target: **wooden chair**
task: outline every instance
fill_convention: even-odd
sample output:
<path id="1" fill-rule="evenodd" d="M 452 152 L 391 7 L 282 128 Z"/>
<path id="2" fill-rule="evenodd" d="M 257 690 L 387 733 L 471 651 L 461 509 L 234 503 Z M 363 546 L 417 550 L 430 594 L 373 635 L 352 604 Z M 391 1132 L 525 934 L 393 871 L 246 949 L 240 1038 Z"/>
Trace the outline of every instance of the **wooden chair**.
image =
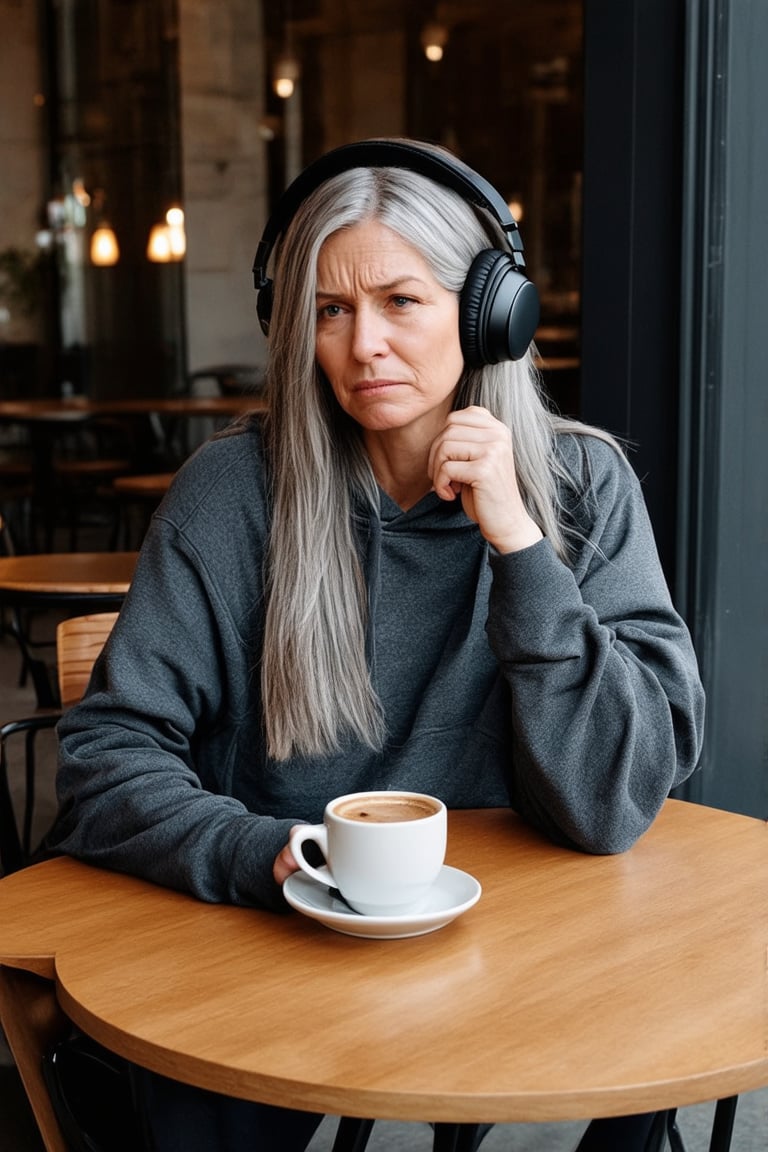
<path id="1" fill-rule="evenodd" d="M 118 612 L 107 612 L 66 619 L 59 623 L 57 629 L 57 666 L 60 697 L 62 711 L 80 700 L 86 689 L 94 663 L 102 650 L 118 616 Z"/>
<path id="2" fill-rule="evenodd" d="M 79 700 L 86 688 L 93 666 L 117 618 L 116 611 L 66 619 L 59 623 L 56 636 L 57 670 L 61 707 L 39 709 L 31 716 L 7 722 L 0 727 L 0 863 L 5 874 L 18 870 L 29 862 L 33 851 L 32 832 L 35 798 L 36 768 L 35 749 L 37 733 L 56 725 L 63 711 Z M 7 744 L 11 737 L 21 734 L 25 736 L 24 787 L 21 823 L 17 817 L 9 783 Z"/>

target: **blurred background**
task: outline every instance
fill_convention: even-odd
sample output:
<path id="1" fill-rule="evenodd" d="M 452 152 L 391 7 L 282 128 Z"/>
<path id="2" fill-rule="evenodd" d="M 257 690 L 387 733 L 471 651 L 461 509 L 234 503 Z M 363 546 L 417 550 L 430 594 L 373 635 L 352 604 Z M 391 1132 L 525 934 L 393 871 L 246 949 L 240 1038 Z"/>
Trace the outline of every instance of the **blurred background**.
<path id="1" fill-rule="evenodd" d="M 473 0 L 435 5 L 394 0 L 335 5 L 325 0 L 228 0 L 215 4 L 181 0 L 58 0 L 37 5 L 4 2 L 3 101 L 8 127 L 2 155 L 4 173 L 2 249 L 17 248 L 28 294 L 12 303 L 2 336 L 16 343 L 45 339 L 45 362 L 39 364 L 38 388 L 57 383 L 90 393 L 183 388 L 188 370 L 213 362 L 252 360 L 265 354 L 254 338 L 249 263 L 267 213 L 286 184 L 303 166 L 334 145 L 372 135 L 406 135 L 442 141 L 498 186 L 523 222 L 530 270 L 544 295 L 544 319 L 562 323 L 575 347 L 579 305 L 583 113 L 582 0 L 545 0 L 538 4 Z"/>
<path id="2" fill-rule="evenodd" d="M 685 787 L 689 798 L 768 818 L 768 536 L 766 494 L 768 246 L 763 212 L 768 196 L 768 140 L 762 127 L 767 100 L 768 6 L 761 0 L 140 0 L 0 0 L 0 401 L 79 397 L 92 400 L 182 396 L 239 384 L 257 392 L 267 350 L 256 321 L 251 265 L 262 228 L 282 189 L 303 166 L 334 145 L 373 135 L 406 135 L 443 142 L 498 187 L 520 222 L 530 274 L 540 288 L 544 309 L 536 341 L 546 388 L 557 407 L 625 436 L 645 492 L 673 596 L 692 627 L 711 704 L 703 770 Z M 1 423 L 0 460 L 18 446 L 19 429 Z"/>

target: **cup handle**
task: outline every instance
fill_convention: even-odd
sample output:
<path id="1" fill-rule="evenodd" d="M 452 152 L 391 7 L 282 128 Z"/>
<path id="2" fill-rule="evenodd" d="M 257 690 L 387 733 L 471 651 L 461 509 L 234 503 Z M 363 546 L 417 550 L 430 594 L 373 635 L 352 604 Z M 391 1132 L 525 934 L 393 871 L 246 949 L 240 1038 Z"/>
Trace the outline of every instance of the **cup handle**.
<path id="1" fill-rule="evenodd" d="M 327 830 L 325 825 L 300 825 L 293 828 L 290 834 L 289 840 L 291 851 L 299 867 L 308 875 L 322 885 L 336 887 L 335 881 L 329 870 L 324 874 L 307 862 L 301 849 L 304 842 L 312 842 L 318 845 L 326 859 L 328 855 L 327 836 Z"/>

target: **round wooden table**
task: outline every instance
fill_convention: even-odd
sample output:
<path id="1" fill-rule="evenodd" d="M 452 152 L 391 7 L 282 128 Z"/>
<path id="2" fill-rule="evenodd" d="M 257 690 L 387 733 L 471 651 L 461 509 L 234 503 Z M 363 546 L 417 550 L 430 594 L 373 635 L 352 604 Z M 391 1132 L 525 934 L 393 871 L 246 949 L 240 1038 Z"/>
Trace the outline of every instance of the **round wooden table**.
<path id="1" fill-rule="evenodd" d="M 0 881 L 0 963 L 56 981 L 56 996 L 67 1015 L 104 1045 L 156 1071 L 230 1095 L 342 1115 L 457 1122 L 570 1120 L 666 1109 L 732 1095 L 768 1084 L 768 831 L 762 821 L 677 801 L 668 801 L 652 828 L 628 854 L 591 857 L 553 846 L 507 810 L 450 812 L 448 863 L 476 875 L 484 889 L 477 906 L 431 935 L 399 940 L 365 940 L 341 935 L 303 916 L 204 904 L 191 897 L 61 858 Z M 19 1033 L 19 994 L 6 967 L 0 1007 L 11 1044 Z"/>
<path id="2" fill-rule="evenodd" d="M 130 499 L 145 500 L 157 500 L 165 495 L 175 475 L 173 471 L 157 473 L 132 475 L 115 478 L 112 485 L 114 492 L 119 496 Z"/>
<path id="3" fill-rule="evenodd" d="M 231 395 L 138 397 L 105 399 L 91 399 L 82 395 L 69 398 L 39 397 L 23 400 L 0 400 L 0 422 L 26 424 L 61 423 L 77 423 L 96 416 L 115 415 L 144 415 L 154 413 L 177 416 L 225 416 L 263 410 L 266 404 L 261 396 L 244 394 Z"/>
<path id="4" fill-rule="evenodd" d="M 11 626 L 35 687 L 38 706 L 44 708 L 56 707 L 57 693 L 51 683 L 45 662 L 35 656 L 25 631 L 20 613 L 21 609 L 65 608 L 73 615 L 119 608 L 129 588 L 138 556 L 138 551 L 102 552 L 38 553 L 0 557 L 0 601 L 11 609 Z"/>
<path id="5" fill-rule="evenodd" d="M 130 584 L 138 555 L 135 551 L 123 552 L 99 552 L 39 553 L 4 557 L 0 557 L 0 599 L 27 606 L 39 606 L 43 603 L 65 603 L 72 599 L 113 600 L 123 598 Z"/>

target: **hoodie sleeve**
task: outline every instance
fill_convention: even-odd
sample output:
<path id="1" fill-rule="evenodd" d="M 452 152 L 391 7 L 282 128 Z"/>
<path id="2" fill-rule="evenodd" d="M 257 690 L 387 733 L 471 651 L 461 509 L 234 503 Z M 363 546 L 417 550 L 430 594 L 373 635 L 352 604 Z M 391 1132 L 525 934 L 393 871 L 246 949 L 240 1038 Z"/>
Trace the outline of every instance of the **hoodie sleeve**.
<path id="1" fill-rule="evenodd" d="M 250 471 L 237 472 L 250 447 L 233 441 L 231 455 L 240 448 L 234 467 L 217 471 L 212 464 L 228 446 L 211 446 L 187 465 L 146 536 L 132 585 L 112 634 L 96 664 L 87 693 L 59 722 L 58 815 L 50 846 L 90 862 L 190 892 L 204 900 L 283 908 L 282 896 L 272 877 L 272 864 L 294 821 L 251 810 L 233 794 L 233 783 L 255 753 L 250 740 L 259 706 L 252 668 L 257 643 L 259 544 L 264 525 L 255 522 L 260 505 Z M 214 488 L 214 497 L 203 498 L 201 492 Z"/>
<path id="2" fill-rule="evenodd" d="M 589 483 L 574 515 L 580 536 L 573 568 L 562 562 L 546 539 L 519 553 L 492 556 L 492 584 L 487 632 L 508 687 L 513 732 L 509 771 L 510 800 L 525 818 L 554 838 L 595 853 L 617 853 L 630 847 L 649 827 L 672 788 L 685 780 L 696 767 L 702 744 L 704 697 L 690 635 L 672 604 L 660 563 L 640 486 L 632 470 L 613 447 L 593 437 L 573 438 Z"/>

